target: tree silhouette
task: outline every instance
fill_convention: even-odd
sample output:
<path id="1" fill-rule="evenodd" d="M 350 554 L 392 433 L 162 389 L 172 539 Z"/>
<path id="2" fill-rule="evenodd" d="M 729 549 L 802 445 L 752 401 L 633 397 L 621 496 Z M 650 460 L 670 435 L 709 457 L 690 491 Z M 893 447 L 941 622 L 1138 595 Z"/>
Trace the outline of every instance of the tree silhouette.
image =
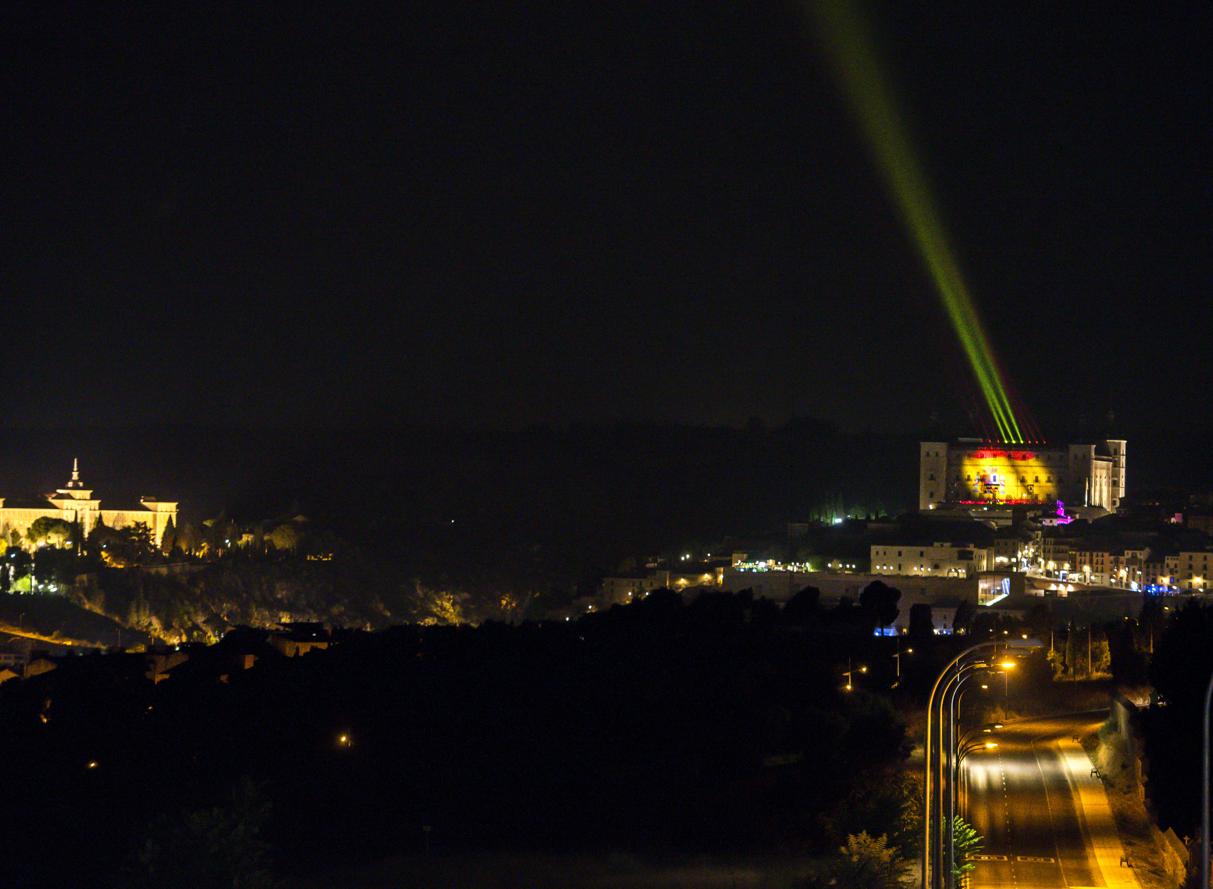
<path id="1" fill-rule="evenodd" d="M 839 851 L 841 856 L 833 868 L 833 885 L 839 889 L 904 889 L 908 875 L 909 864 L 888 841 L 885 835 L 871 837 L 865 831 L 848 837 L 846 843 Z"/>
<path id="2" fill-rule="evenodd" d="M 899 613 L 898 602 L 901 596 L 900 590 L 891 587 L 878 580 L 871 582 L 861 593 L 859 601 L 871 628 L 884 627 L 894 623 Z"/>

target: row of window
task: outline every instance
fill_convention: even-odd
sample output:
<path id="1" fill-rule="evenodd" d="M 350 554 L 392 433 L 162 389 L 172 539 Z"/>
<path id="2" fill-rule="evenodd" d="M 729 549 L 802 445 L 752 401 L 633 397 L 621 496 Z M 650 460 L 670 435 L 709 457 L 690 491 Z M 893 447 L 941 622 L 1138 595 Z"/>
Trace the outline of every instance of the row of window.
<path id="1" fill-rule="evenodd" d="M 956 550 L 956 558 L 963 560 L 969 560 L 973 558 L 973 550 Z M 882 557 L 886 558 L 890 557 L 890 551 L 883 551 L 878 549 L 875 554 L 878 558 Z M 925 550 L 918 550 L 918 558 L 925 558 Z M 903 550 L 898 550 L 896 554 L 897 558 L 903 558 Z M 934 567 L 938 568 L 938 564 Z"/>
<path id="2" fill-rule="evenodd" d="M 971 475 L 965 475 L 963 481 L 972 483 L 973 480 Z M 1020 484 L 1028 484 L 1026 476 L 1020 476 Z M 935 475 L 931 472 L 928 476 L 928 481 L 935 481 Z M 1051 476 L 1046 476 L 1045 483 L 1052 483 L 1053 480 Z M 1040 483 L 1040 478 L 1038 475 L 1034 477 L 1033 483 Z M 1064 476 L 1058 476 L 1058 483 L 1064 483 Z M 956 475 L 956 482 L 962 481 L 960 473 Z M 995 475 L 992 480 L 997 481 L 997 477 Z"/>

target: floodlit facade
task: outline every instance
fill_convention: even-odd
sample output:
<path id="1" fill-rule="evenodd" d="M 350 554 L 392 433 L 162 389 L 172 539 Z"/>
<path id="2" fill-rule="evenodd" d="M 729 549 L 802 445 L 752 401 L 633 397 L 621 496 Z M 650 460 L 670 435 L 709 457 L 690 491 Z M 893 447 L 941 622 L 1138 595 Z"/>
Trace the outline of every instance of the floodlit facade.
<path id="1" fill-rule="evenodd" d="M 1204 592 L 1211 588 L 1210 577 L 1213 570 L 1213 552 L 1203 550 L 1199 551 L 1185 551 L 1167 558 L 1168 579 L 1181 589 L 1197 592 Z"/>
<path id="2" fill-rule="evenodd" d="M 147 526 L 152 541 L 159 546 L 170 522 L 177 525 L 178 503 L 143 496 L 135 506 L 116 508 L 102 508 L 101 499 L 93 497 L 93 490 L 85 488 L 80 478 L 78 461 L 74 459 L 71 477 L 64 487 L 28 503 L 8 503 L 5 498 L 0 498 L 0 535 L 9 540 L 14 533 L 24 538 L 33 522 L 41 518 L 52 518 L 79 525 L 85 534 L 92 530 L 99 518 L 107 527 L 116 529 L 129 528 L 141 522 Z"/>
<path id="3" fill-rule="evenodd" d="M 978 547 L 940 542 L 928 546 L 895 544 L 870 546 L 871 573 L 875 575 L 887 575 L 966 578 L 991 569 L 993 557 L 991 550 Z"/>
<path id="4" fill-rule="evenodd" d="M 656 590 L 669 589 L 680 592 L 690 589 L 721 587 L 726 569 L 720 565 L 706 564 L 684 565 L 680 570 L 657 568 L 604 577 L 602 581 L 602 595 L 605 601 L 615 603 L 625 603 L 636 598 L 641 598 Z"/>
<path id="5" fill-rule="evenodd" d="M 1126 492 L 1126 441 L 1117 439 L 1061 446 L 992 444 L 978 439 L 959 439 L 953 442 L 920 442 L 920 474 L 919 509 L 930 510 L 944 504 L 980 505 L 1050 505 L 1060 501 L 1074 507 L 1096 507 L 1112 512 L 1118 508 Z"/>

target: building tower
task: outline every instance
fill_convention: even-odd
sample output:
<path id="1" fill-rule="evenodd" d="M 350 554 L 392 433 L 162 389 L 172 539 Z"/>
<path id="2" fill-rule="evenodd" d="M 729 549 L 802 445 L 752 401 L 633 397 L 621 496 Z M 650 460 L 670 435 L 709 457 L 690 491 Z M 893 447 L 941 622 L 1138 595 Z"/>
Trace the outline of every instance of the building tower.
<path id="1" fill-rule="evenodd" d="M 80 478 L 78 464 L 78 458 L 73 457 L 73 465 L 69 482 L 65 485 L 65 489 L 83 489 L 83 484 Z"/>

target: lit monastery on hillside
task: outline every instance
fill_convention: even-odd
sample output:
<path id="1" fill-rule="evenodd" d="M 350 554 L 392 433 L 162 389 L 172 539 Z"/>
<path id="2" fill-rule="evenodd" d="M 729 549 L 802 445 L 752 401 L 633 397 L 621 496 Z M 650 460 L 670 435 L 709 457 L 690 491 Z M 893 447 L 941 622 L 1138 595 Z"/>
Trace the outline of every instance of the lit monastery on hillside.
<path id="1" fill-rule="evenodd" d="M 26 502 L 10 501 L 6 498 L 0 498 L 0 535 L 9 540 L 14 531 L 23 537 L 36 519 L 47 517 L 78 524 L 86 534 L 93 529 L 99 517 L 104 525 L 116 529 L 131 527 L 139 523 L 146 525 L 154 542 L 159 545 L 170 522 L 177 524 L 178 503 L 158 500 L 151 497 L 141 497 L 137 505 L 102 509 L 100 498 L 93 498 L 93 490 L 85 488 L 80 476 L 77 460 L 73 460 L 71 477 L 64 487 L 42 497 Z"/>

